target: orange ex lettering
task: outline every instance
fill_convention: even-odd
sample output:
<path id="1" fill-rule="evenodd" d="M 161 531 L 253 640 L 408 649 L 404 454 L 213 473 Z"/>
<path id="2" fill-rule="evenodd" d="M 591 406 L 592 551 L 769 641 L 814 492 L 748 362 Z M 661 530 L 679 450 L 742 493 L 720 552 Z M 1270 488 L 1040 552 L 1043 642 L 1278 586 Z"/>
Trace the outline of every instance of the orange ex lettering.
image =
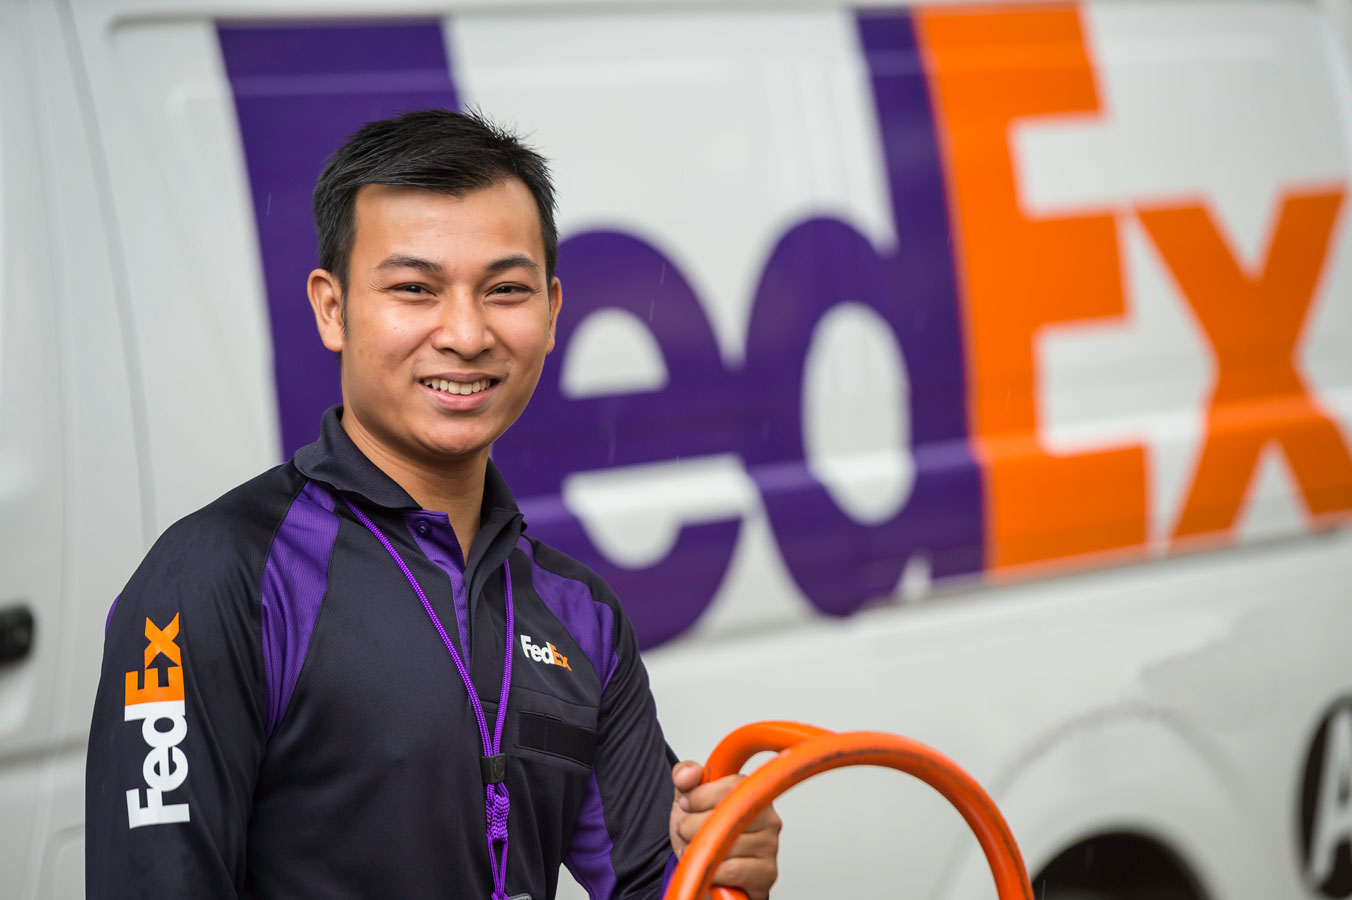
<path id="1" fill-rule="evenodd" d="M 1262 450 L 1272 444 L 1283 451 L 1313 520 L 1352 511 L 1352 457 L 1335 422 L 1314 398 L 1297 367 L 1297 348 L 1324 266 L 1345 191 L 1339 187 L 1330 190 L 1283 194 L 1261 270 L 1242 267 L 1207 208 L 1197 205 L 1138 209 L 1138 215 L 1173 274 L 1213 350 L 1218 370 L 1207 415 L 1207 435 L 1194 469 L 1191 488 L 1174 530 L 1175 544 L 1200 535 L 1224 535 L 1234 527 Z"/>
<path id="2" fill-rule="evenodd" d="M 187 803 L 164 804 L 163 795 L 181 787 L 188 773 L 188 760 L 179 745 L 187 734 L 181 649 L 175 642 L 179 632 L 179 617 L 176 613 L 171 622 L 162 629 L 146 618 L 145 635 L 148 643 L 144 653 L 144 669 L 126 672 L 124 721 L 140 720 L 142 737 L 149 746 L 141 771 L 145 787 L 129 789 L 126 793 L 129 827 L 189 821 L 189 808 Z M 171 662 L 161 685 L 160 669 L 150 667 L 161 655 Z M 161 723 L 166 723 L 168 728 L 161 730 Z M 142 789 L 146 795 L 142 804 Z"/>

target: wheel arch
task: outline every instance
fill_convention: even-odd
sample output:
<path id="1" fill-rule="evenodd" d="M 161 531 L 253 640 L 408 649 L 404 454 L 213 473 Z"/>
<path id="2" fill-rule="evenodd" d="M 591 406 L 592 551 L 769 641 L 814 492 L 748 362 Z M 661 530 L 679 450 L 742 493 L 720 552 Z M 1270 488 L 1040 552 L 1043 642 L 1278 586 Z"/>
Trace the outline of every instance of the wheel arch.
<path id="1" fill-rule="evenodd" d="M 1123 707 L 1096 712 L 1067 722 L 1025 745 L 1025 750 L 985 785 L 1012 829 L 1031 875 L 1070 872 L 1074 854 L 1137 851 L 1148 854 L 1144 862 L 1180 873 L 1177 877 L 1193 891 L 1185 900 L 1278 897 L 1286 887 L 1278 877 L 1279 863 L 1267 841 L 1271 831 L 1256 820 L 1258 812 L 1241 776 L 1222 753 L 1193 732 L 1182 718 L 1151 707 Z M 941 895 L 953 898 L 989 895 L 991 875 L 974 837 L 966 834 L 953 854 Z"/>
<path id="2" fill-rule="evenodd" d="M 1094 898 L 1117 900 L 1213 900 L 1187 862 L 1163 838 L 1143 832 L 1120 830 L 1095 834 L 1066 847 L 1031 877 L 1034 894 L 1043 900 L 1087 900 Z"/>

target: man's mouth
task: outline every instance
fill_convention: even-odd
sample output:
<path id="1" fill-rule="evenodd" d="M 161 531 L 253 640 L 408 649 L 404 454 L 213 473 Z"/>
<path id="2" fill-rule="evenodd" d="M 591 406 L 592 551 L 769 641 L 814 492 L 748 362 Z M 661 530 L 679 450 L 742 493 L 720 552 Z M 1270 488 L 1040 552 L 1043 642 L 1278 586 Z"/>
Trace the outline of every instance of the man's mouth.
<path id="1" fill-rule="evenodd" d="M 468 383 L 463 383 L 434 378 L 432 379 L 423 379 L 420 383 L 434 390 L 444 393 L 459 395 L 468 395 L 480 392 L 496 384 L 496 379 L 483 379 Z"/>

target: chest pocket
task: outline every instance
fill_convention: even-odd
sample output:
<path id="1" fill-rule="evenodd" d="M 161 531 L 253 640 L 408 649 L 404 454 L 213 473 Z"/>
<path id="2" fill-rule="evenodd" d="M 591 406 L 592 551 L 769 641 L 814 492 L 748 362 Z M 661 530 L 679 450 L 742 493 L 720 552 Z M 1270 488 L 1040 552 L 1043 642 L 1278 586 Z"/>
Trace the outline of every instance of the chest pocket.
<path id="1" fill-rule="evenodd" d="M 523 712 L 519 721 L 518 748 L 535 751 L 576 763 L 590 769 L 594 761 L 597 739 L 596 731 L 541 713 Z"/>
<path id="2" fill-rule="evenodd" d="M 516 726 L 514 750 L 518 752 L 522 760 L 560 767 L 585 775 L 590 773 L 595 757 L 598 737 L 596 728 L 597 710 L 593 707 L 571 703 L 556 697 L 522 687 L 515 699 Z"/>

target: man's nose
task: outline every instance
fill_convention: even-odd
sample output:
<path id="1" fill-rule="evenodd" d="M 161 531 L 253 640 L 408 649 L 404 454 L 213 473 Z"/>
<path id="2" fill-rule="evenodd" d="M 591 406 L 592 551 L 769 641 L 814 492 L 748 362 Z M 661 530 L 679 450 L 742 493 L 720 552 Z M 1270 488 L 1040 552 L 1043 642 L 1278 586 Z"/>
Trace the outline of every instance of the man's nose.
<path id="1" fill-rule="evenodd" d="M 451 351 L 465 359 L 473 359 L 492 347 L 495 340 L 482 303 L 472 294 L 458 292 L 448 296 L 438 311 L 439 318 L 433 340 L 437 349 Z"/>

